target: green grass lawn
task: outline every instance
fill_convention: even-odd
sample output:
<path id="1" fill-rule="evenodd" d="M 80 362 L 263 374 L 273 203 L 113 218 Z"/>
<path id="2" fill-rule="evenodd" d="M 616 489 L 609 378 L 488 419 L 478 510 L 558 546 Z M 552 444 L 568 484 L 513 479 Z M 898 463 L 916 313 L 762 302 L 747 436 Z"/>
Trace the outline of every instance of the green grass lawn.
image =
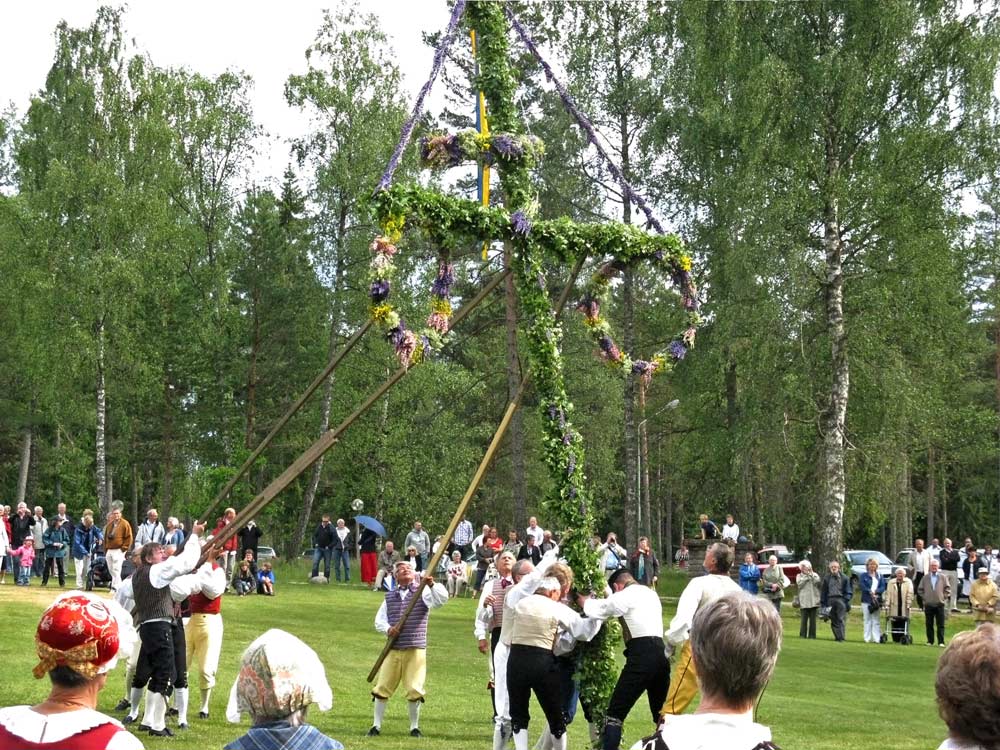
<path id="1" fill-rule="evenodd" d="M 391 700 L 380 738 L 364 737 L 372 719 L 369 686 L 364 679 L 385 640 L 373 629 L 373 619 L 382 597 L 357 585 L 319 587 L 305 584 L 306 569 L 279 566 L 277 596 L 237 598 L 227 595 L 224 602 L 225 642 L 209 721 L 198 720 L 197 677 L 192 678 L 191 730 L 173 740 L 142 738 L 147 748 L 220 748 L 243 731 L 224 720 L 225 706 L 242 650 L 265 629 L 278 626 L 300 637 L 319 653 L 334 693 L 334 708 L 326 714 L 315 712 L 309 718 L 318 728 L 350 749 L 394 750 L 414 747 L 486 750 L 491 746 L 491 714 L 485 657 L 479 654 L 472 633 L 473 599 L 457 599 L 431 614 L 427 696 L 421 718 L 424 740 L 410 739 L 405 700 L 398 696 Z M 828 627 L 820 623 L 820 639 L 806 642 L 798 638 L 798 613 L 786 604 L 783 613 L 786 637 L 774 678 L 762 700 L 758 720 L 772 727 L 776 742 L 786 750 L 934 748 L 947 733 L 934 703 L 934 672 L 942 649 L 923 646 L 923 617 L 914 617 L 915 646 L 863 644 L 859 606 L 852 609 L 846 643 L 834 643 Z M 0 589 L 0 658 L 4 666 L 0 689 L 0 705 L 36 703 L 46 697 L 48 682 L 31 677 L 34 658 L 33 636 L 40 614 L 57 593 L 51 589 L 13 587 L 9 582 Z M 652 729 L 643 701 L 638 703 L 626 725 L 626 747 Z M 98 708 L 108 713 L 123 695 L 123 666 L 112 673 Z M 663 584 L 666 620 L 671 616 L 683 579 L 672 575 Z M 570 748 L 586 747 L 586 727 L 581 713 L 570 729 Z M 948 633 L 971 627 L 971 615 L 949 619 Z M 533 706 L 531 732 L 533 742 L 544 720 L 538 706 Z"/>

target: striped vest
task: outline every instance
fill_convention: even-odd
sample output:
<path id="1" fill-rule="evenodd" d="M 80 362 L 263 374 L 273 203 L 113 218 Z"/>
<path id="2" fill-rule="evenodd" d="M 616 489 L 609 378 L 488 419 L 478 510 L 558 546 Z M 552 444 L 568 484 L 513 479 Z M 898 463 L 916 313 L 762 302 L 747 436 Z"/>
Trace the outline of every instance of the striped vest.
<path id="1" fill-rule="evenodd" d="M 512 584 L 509 583 L 507 587 L 502 586 L 502 578 L 494 579 L 491 593 L 494 599 L 492 607 L 493 613 L 489 628 L 491 631 L 502 627 L 503 622 L 504 602 L 506 591 Z"/>
<path id="2" fill-rule="evenodd" d="M 427 625 L 429 610 L 421 595 L 415 593 L 418 588 L 416 584 L 410 584 L 410 596 L 419 596 L 413 608 L 392 648 L 399 650 L 418 648 L 425 649 L 427 640 Z M 385 600 L 387 611 L 387 618 L 391 626 L 399 621 L 407 605 L 400 595 L 400 588 L 386 593 Z"/>
<path id="3" fill-rule="evenodd" d="M 158 619 L 172 620 L 174 609 L 169 586 L 158 589 L 154 588 L 149 579 L 152 565 L 143 563 L 132 576 L 133 596 L 136 605 L 134 619 L 138 626 L 149 620 Z"/>

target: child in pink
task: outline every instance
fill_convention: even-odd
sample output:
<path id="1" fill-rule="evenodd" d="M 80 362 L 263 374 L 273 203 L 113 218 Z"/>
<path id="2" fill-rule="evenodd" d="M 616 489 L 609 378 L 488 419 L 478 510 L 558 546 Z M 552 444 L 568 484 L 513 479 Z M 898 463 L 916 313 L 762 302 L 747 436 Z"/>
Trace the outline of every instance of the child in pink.
<path id="1" fill-rule="evenodd" d="M 20 563 L 19 572 L 15 583 L 20 586 L 29 586 L 32 567 L 35 555 L 32 535 L 27 535 L 24 540 L 22 546 L 10 552 L 11 556 L 20 558 Z"/>

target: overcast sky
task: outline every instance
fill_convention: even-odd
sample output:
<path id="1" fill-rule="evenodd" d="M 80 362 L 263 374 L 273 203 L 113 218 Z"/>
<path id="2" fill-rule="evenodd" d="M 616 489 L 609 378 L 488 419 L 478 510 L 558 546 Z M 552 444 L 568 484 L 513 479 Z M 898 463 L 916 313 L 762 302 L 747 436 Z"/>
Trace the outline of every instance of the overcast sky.
<path id="1" fill-rule="evenodd" d="M 156 64 L 166 67 L 185 67 L 212 77 L 228 69 L 241 69 L 253 77 L 252 100 L 256 118 L 271 136 L 262 146 L 256 169 L 258 181 L 280 177 L 288 161 L 287 141 L 306 132 L 306 119 L 284 103 L 283 86 L 289 74 L 305 70 L 304 52 L 319 28 L 323 9 L 355 4 L 363 11 L 375 13 L 396 49 L 398 63 L 405 77 L 410 104 L 429 73 L 433 52 L 422 43 L 422 32 L 443 29 L 450 15 L 446 3 L 438 0 L 286 0 L 278 2 L 219 0 L 131 0 L 126 7 L 125 30 L 139 50 L 147 52 Z M 99 6 L 119 3 L 88 0 L 35 0 L 6 3 L 0 36 L 0 110 L 12 102 L 23 113 L 31 95 L 42 87 L 54 56 L 54 29 L 61 19 L 78 28 L 90 24 Z"/>

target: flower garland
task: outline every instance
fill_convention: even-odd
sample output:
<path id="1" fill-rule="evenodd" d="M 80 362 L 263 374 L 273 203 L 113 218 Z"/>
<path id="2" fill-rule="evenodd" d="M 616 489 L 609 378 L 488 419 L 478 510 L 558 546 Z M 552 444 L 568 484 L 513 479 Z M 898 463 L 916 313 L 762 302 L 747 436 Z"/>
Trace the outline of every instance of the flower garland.
<path id="1" fill-rule="evenodd" d="M 407 327 L 404 321 L 388 300 L 391 292 L 391 279 L 397 274 L 394 258 L 398 251 L 397 243 L 401 240 L 405 220 L 402 214 L 392 214 L 382 218 L 383 233 L 375 238 L 370 246 L 372 257 L 369 266 L 371 317 L 385 332 L 401 365 L 405 367 L 421 362 L 434 351 L 439 351 L 448 332 L 452 311 L 449 299 L 450 289 L 454 281 L 454 273 L 446 252 L 440 256 L 438 273 L 431 289 L 431 312 L 424 330 L 417 333 Z"/>
<path id="2" fill-rule="evenodd" d="M 687 352 L 695 343 L 696 330 L 701 322 L 696 287 L 691 276 L 691 258 L 684 253 L 669 258 L 657 250 L 652 259 L 655 267 L 669 277 L 680 292 L 683 306 L 687 313 L 687 327 L 681 334 L 648 360 L 633 359 L 616 345 L 611 335 L 611 328 L 608 320 L 601 315 L 601 310 L 609 305 L 610 283 L 625 267 L 625 263 L 617 260 L 606 263 L 592 275 L 576 310 L 584 314 L 584 322 L 598 347 L 600 357 L 624 376 L 630 373 L 639 376 L 644 387 L 648 387 L 654 375 L 661 372 L 670 372 L 677 361 L 683 360 Z"/>
<path id="3" fill-rule="evenodd" d="M 481 160 L 485 164 L 492 165 L 502 162 L 510 164 L 517 163 L 531 169 L 544 155 L 544 146 L 541 140 L 534 136 L 504 133 L 491 133 L 483 134 L 474 129 L 466 129 L 454 134 L 434 134 L 420 138 L 420 158 L 422 167 L 440 170 L 455 167 L 465 162 Z"/>

